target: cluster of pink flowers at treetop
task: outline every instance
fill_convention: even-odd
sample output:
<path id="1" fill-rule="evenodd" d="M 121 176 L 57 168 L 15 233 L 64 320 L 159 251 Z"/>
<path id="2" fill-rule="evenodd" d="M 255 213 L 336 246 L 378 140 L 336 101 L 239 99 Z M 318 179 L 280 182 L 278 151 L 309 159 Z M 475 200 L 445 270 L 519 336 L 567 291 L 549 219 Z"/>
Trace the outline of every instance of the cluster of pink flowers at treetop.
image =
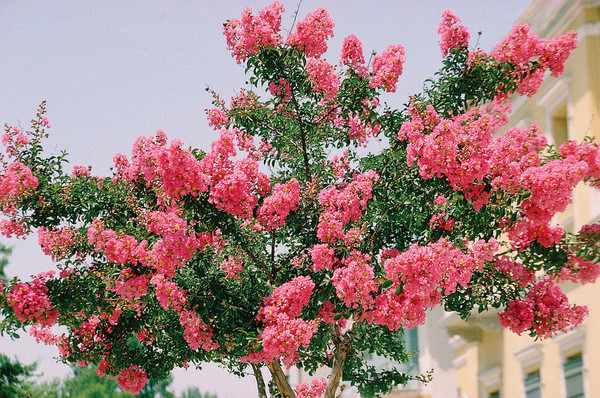
<path id="1" fill-rule="evenodd" d="M 447 55 L 450 49 L 456 49 L 467 48 L 470 36 L 466 27 L 460 24 L 460 20 L 450 9 L 446 9 L 442 14 L 442 20 L 436 32 L 441 36 L 441 41 L 440 46 L 443 56 Z"/>
<path id="2" fill-rule="evenodd" d="M 167 147 L 167 138 L 163 131 L 158 131 L 154 138 L 139 137 L 134 144 L 131 165 L 124 155 L 116 154 L 114 160 L 119 177 L 131 182 L 142 176 L 149 187 L 156 183 L 167 197 L 178 199 L 188 194 L 195 196 L 207 190 L 208 178 L 202 172 L 200 164 L 189 150 L 182 148 L 182 141 L 174 140 Z"/>
<path id="3" fill-rule="evenodd" d="M 374 272 L 370 263 L 371 257 L 354 249 L 349 257 L 342 260 L 342 266 L 336 268 L 331 279 L 332 283 L 336 290 L 337 295 L 348 307 L 370 309 L 374 302 L 372 294 L 378 290 L 378 285 L 374 280 Z"/>
<path id="4" fill-rule="evenodd" d="M 405 55 L 404 46 L 397 44 L 399 45 L 390 45 L 380 54 L 374 57 L 372 64 L 372 78 L 369 85 L 373 88 L 383 88 L 388 92 L 395 92 L 398 79 L 403 70 L 403 64 L 405 61 Z"/>
<path id="5" fill-rule="evenodd" d="M 535 284 L 527 294 L 526 298 L 522 300 L 514 300 L 510 302 L 506 310 L 497 317 L 501 325 L 519 334 L 524 331 L 533 329 L 540 338 L 549 338 L 560 331 L 575 327 L 581 323 L 589 311 L 586 307 L 578 306 L 570 306 L 567 296 L 549 279 L 545 279 Z"/>
<path id="6" fill-rule="evenodd" d="M 344 239 L 348 238 L 347 234 L 342 227 L 352 221 L 357 222 L 362 215 L 362 211 L 366 209 L 368 200 L 371 198 L 372 184 L 377 181 L 379 177 L 372 169 L 364 173 L 355 175 L 352 182 L 343 188 L 330 187 L 322 190 L 319 194 L 319 202 L 324 211 L 320 216 L 317 232 L 317 236 L 323 243 L 334 242 L 338 239 Z"/>
<path id="7" fill-rule="evenodd" d="M 211 144 L 211 151 L 200 162 L 202 171 L 208 176 L 210 181 L 209 202 L 219 209 L 244 218 L 251 218 L 258 199 L 257 194 L 264 195 L 270 191 L 269 179 L 265 174 L 258 171 L 258 164 L 255 160 L 248 158 L 237 159 L 234 163 L 231 157 L 236 155 L 235 143 L 236 133 L 231 131 L 222 130 L 219 138 Z"/>
<path id="8" fill-rule="evenodd" d="M 51 256 L 54 261 L 64 258 L 68 253 L 70 248 L 74 243 L 74 239 L 77 234 L 76 231 L 68 227 L 63 227 L 51 230 L 41 226 L 37 231 L 38 235 L 38 243 L 45 254 Z"/>
<path id="9" fill-rule="evenodd" d="M 482 268 L 485 261 L 489 261 L 498 247 L 496 241 L 492 239 L 488 242 L 479 240 L 473 243 L 466 253 L 455 247 L 446 238 L 424 246 L 413 245 L 405 252 L 389 258 L 384 262 L 384 269 L 388 280 L 392 281 L 392 286 L 376 297 L 373 310 L 366 312 L 364 316 L 368 321 L 380 325 L 384 325 L 393 330 L 403 327 L 414 327 L 422 324 L 425 320 L 425 309 L 431 308 L 440 303 L 443 294 L 447 295 L 453 293 L 459 285 L 466 287 L 470 281 L 473 271 Z"/>
<path id="10" fill-rule="evenodd" d="M 327 51 L 327 40 L 333 36 L 333 29 L 335 25 L 333 21 L 326 10 L 319 7 L 316 11 L 310 13 L 302 20 L 297 23 L 295 32 L 291 34 L 287 37 L 286 43 L 297 47 L 303 50 L 307 57 L 311 57 L 318 58 Z"/>
<path id="11" fill-rule="evenodd" d="M 306 68 L 309 79 L 313 85 L 313 91 L 317 92 L 322 94 L 325 100 L 330 102 L 334 100 L 338 91 L 339 85 L 339 77 L 335 74 L 333 66 L 325 60 L 320 58 L 311 58 L 307 63 Z"/>
<path id="12" fill-rule="evenodd" d="M 549 70 L 553 76 L 558 77 L 564 70 L 564 64 L 570 53 L 577 46 L 577 32 L 569 31 L 563 35 L 559 35 L 547 40 L 541 39 L 535 34 L 529 33 L 529 27 L 525 24 L 516 24 L 510 34 L 501 42 L 495 46 L 492 55 L 497 61 L 513 63 L 517 68 L 514 74 L 524 78 L 517 89 L 517 93 L 531 96 L 537 91 L 543 80 L 545 70 Z M 536 60 L 537 66 L 534 70 L 529 66 L 532 60 Z"/>
<path id="13" fill-rule="evenodd" d="M 184 338 L 192 350 L 197 350 L 199 347 L 206 351 L 210 351 L 219 347 L 219 344 L 212 340 L 213 332 L 212 328 L 208 325 L 204 324 L 194 311 L 183 311 L 180 316 L 180 323 L 184 328 Z"/>
<path id="14" fill-rule="evenodd" d="M 327 380 L 324 378 L 320 379 L 316 379 L 311 381 L 310 387 L 307 383 L 299 383 L 296 387 L 296 398 L 318 398 L 322 397 L 322 396 L 325 391 L 327 384 Z"/>
<path id="15" fill-rule="evenodd" d="M 148 378 L 144 370 L 139 367 L 135 365 L 131 365 L 129 368 L 121 370 L 117 378 L 118 383 L 121 388 L 125 391 L 133 394 L 138 395 L 143 387 L 145 386 L 148 381 Z"/>
<path id="16" fill-rule="evenodd" d="M 298 360 L 298 349 L 302 346 L 307 347 L 313 335 L 316 331 L 317 321 L 304 321 L 300 316 L 303 308 L 308 304 L 315 285 L 308 276 L 299 276 L 274 289 L 270 295 L 264 299 L 256 318 L 264 323 L 264 329 L 262 335 L 262 350 L 246 356 L 245 361 L 269 363 L 274 359 L 281 358 L 285 364 L 290 366 Z"/>
<path id="17" fill-rule="evenodd" d="M 38 181 L 36 177 L 32 174 L 31 169 L 22 163 L 18 162 L 9 163 L 3 176 L 0 176 L 0 202 L 6 209 L 6 204 L 22 195 L 28 191 L 37 189 Z"/>
<path id="18" fill-rule="evenodd" d="M 272 191 L 271 195 L 265 198 L 261 206 L 257 212 L 257 220 L 270 231 L 284 225 L 286 219 L 290 212 L 296 210 L 300 197 L 300 188 L 298 180 L 293 178 L 283 184 L 275 184 Z"/>
<path id="19" fill-rule="evenodd" d="M 353 34 L 345 38 L 343 42 L 341 55 L 340 58 L 340 64 L 345 65 L 356 71 L 359 75 L 363 75 L 366 71 L 365 62 L 362 45 L 361 41 Z"/>
<path id="20" fill-rule="evenodd" d="M 220 109 L 216 108 L 211 109 L 207 110 L 207 117 L 209 121 L 209 126 L 213 127 L 216 131 L 226 127 L 228 123 L 227 115 Z"/>
<path id="21" fill-rule="evenodd" d="M 21 131 L 17 126 L 11 127 L 13 128 L 8 128 L 6 133 L 2 135 L 1 142 L 6 148 L 6 152 L 9 158 L 12 157 L 14 158 L 18 156 L 19 152 L 23 147 L 29 143 L 29 138 L 24 134 Z"/>
<path id="22" fill-rule="evenodd" d="M 227 43 L 227 48 L 232 51 L 232 55 L 236 59 L 238 63 L 257 53 L 260 47 L 276 46 L 282 43 L 282 38 L 279 32 L 281 28 L 281 15 L 285 9 L 280 2 L 274 2 L 273 4 L 262 9 L 258 15 L 252 15 L 252 8 L 247 8 L 242 13 L 241 20 L 235 19 L 230 20 L 224 25 L 223 30 Z"/>
<path id="23" fill-rule="evenodd" d="M 31 322 L 38 323 L 42 325 L 51 326 L 58 320 L 58 312 L 55 311 L 47 295 L 48 290 L 42 278 L 37 278 L 29 283 L 17 283 L 7 297 L 7 303 L 13 308 L 16 318 L 22 322 Z"/>

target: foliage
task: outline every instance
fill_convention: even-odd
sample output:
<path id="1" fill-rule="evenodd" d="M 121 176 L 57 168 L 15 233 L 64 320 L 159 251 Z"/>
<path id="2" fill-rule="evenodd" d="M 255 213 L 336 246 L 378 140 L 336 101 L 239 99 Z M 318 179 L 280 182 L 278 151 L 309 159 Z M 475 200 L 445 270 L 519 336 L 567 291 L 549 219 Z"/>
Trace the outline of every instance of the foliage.
<path id="1" fill-rule="evenodd" d="M 244 90 L 227 105 L 213 92 L 215 108 L 207 110 L 210 124 L 220 133 L 208 152 L 188 148 L 159 130 L 155 136 L 138 138 L 130 158 L 117 153 L 113 177 L 92 176 L 88 168 L 77 166 L 68 174 L 66 153 L 48 155 L 41 146 L 49 127 L 43 103 L 28 132 L 7 125 L 3 141 L 8 149 L 0 189 L 5 219 L 0 225 L 3 234 L 23 236 L 36 229 L 42 250 L 56 261 L 58 272 L 45 272 L 26 282 L 15 280 L 2 289 L 0 304 L 4 317 L 0 329 L 9 333 L 24 326 L 41 341 L 58 345 L 63 361 L 82 364 L 99 363 L 98 373 L 115 378 L 122 389 L 139 395 L 149 379 L 165 379 L 173 367 L 215 361 L 239 376 L 252 367 L 260 397 L 335 397 L 341 382 L 355 385 L 363 396 L 378 396 L 411 378 L 397 371 L 382 372 L 367 363 L 371 353 L 399 363 L 406 360 L 401 330 L 424 324 L 427 309 L 440 304 L 466 318 L 475 310 L 501 308 L 500 323 L 514 331 L 544 338 L 581 323 L 588 309 L 570 304 L 558 284 L 563 281 L 592 282 L 599 274 L 598 226 L 587 226 L 577 234 L 567 233 L 551 219 L 571 202 L 571 192 L 580 181 L 598 187 L 600 176 L 600 152 L 593 142 L 567 142 L 559 148 L 548 148 L 537 126 L 496 135 L 507 121 L 510 94 L 534 94 L 546 70 L 556 76 L 577 41 L 574 32 L 543 41 L 520 25 L 490 54 L 468 48 L 468 31 L 450 11 L 445 11 L 440 29 L 444 68 L 400 111 L 379 104 L 382 91 L 394 92 L 404 61 L 404 48 L 391 44 L 367 64 L 357 37 L 345 38 L 339 64 L 334 67 L 323 58 L 335 25 L 323 8 L 309 14 L 285 40 L 279 33 L 283 6 L 277 2 L 254 15 L 249 9 L 223 26 L 227 44 L 237 61 L 244 65 L 255 90 Z M 332 368 L 328 378 L 290 388 L 280 364 L 313 372 L 322 365 Z M 381 152 L 365 154 L 361 149 L 375 136 L 389 143 Z M 57 323 L 68 330 L 57 336 L 48 328 Z M 265 366 L 272 375 L 267 387 L 261 374 Z"/>

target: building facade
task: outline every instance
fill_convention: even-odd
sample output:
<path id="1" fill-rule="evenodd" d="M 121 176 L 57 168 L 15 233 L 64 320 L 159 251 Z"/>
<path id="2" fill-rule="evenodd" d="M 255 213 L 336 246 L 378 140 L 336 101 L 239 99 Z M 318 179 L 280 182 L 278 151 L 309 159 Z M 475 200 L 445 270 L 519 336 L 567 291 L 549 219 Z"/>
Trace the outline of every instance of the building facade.
<path id="1" fill-rule="evenodd" d="M 476 315 L 466 323 L 451 314 L 445 314 L 442 322 L 451 336 L 450 342 L 454 350 L 454 369 L 456 373 L 456 384 L 461 398 L 589 398 L 600 397 L 600 300 L 600 283 L 583 285 L 568 285 L 563 287 L 571 302 L 588 306 L 590 313 L 585 322 L 575 329 L 547 340 L 536 340 L 525 335 L 519 336 L 501 327 L 495 314 Z M 549 38 L 573 29 L 578 32 L 578 45 L 565 65 L 565 72 L 558 78 L 548 77 L 535 96 L 515 98 L 508 126 L 528 127 L 534 122 L 547 134 L 549 143 L 559 146 L 569 138 L 580 142 L 585 135 L 600 139 L 600 0 L 535 0 L 517 22 L 524 22 L 542 38 Z M 600 191 L 580 184 L 574 192 L 572 205 L 555 220 L 569 232 L 577 232 L 583 225 L 600 221 Z"/>

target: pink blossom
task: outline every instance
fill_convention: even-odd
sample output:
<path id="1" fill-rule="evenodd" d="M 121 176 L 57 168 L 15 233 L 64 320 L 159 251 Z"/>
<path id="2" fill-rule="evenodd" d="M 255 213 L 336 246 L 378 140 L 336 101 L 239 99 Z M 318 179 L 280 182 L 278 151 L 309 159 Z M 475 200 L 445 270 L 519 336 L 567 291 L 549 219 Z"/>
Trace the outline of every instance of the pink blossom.
<path id="1" fill-rule="evenodd" d="M 141 390 L 146 384 L 148 382 L 148 378 L 144 370 L 139 367 L 135 365 L 131 365 L 129 368 L 121 370 L 117 378 L 118 383 L 121 388 L 125 391 L 131 393 L 135 395 L 139 394 Z"/>
<path id="2" fill-rule="evenodd" d="M 320 379 L 316 379 L 312 381 L 310 386 L 306 383 L 299 383 L 296 387 L 296 398 L 318 398 L 322 397 L 322 396 L 325 391 L 327 384 L 327 380 L 324 378 Z"/>
<path id="3" fill-rule="evenodd" d="M 313 91 L 316 92 L 321 93 L 326 101 L 333 101 L 338 91 L 339 85 L 339 78 L 334 72 L 333 66 L 323 59 L 311 58 L 306 65 L 306 69 L 308 73 L 308 77 L 313 86 Z"/>
<path id="4" fill-rule="evenodd" d="M 212 341 L 213 331 L 211 327 L 203 323 L 196 313 L 191 311 L 183 311 L 180 316 L 180 323 L 184 328 L 184 338 L 191 349 L 195 351 L 199 348 L 201 348 L 206 351 L 210 351 L 219 347 L 218 343 Z"/>
<path id="5" fill-rule="evenodd" d="M 446 9 L 442 14 L 442 21 L 438 27 L 437 32 L 441 37 L 441 41 L 440 46 L 443 56 L 447 55 L 450 49 L 457 49 L 467 48 L 470 35 L 469 34 L 466 27 L 460 24 L 460 20 L 450 9 Z"/>
<path id="6" fill-rule="evenodd" d="M 388 92 L 395 92 L 398 79 L 402 72 L 405 59 L 404 47 L 400 45 L 389 45 L 385 51 L 374 57 L 373 62 L 372 74 L 373 76 L 370 82 L 370 86 L 373 88 L 383 88 Z"/>
<path id="7" fill-rule="evenodd" d="M 58 313 L 54 309 L 47 294 L 48 290 L 44 283 L 41 279 L 37 278 L 29 283 L 17 283 L 7 297 L 7 304 L 12 307 L 18 320 L 22 322 L 29 322 L 38 323 L 44 326 L 51 326 L 58 320 Z"/>
<path id="8" fill-rule="evenodd" d="M 261 206 L 257 212 L 257 219 L 268 231 L 273 230 L 285 224 L 285 220 L 291 211 L 295 211 L 300 198 L 300 187 L 298 182 L 294 177 L 284 184 L 275 184 L 271 195 L 265 198 Z"/>
<path id="9" fill-rule="evenodd" d="M 342 47 L 342 52 L 340 58 L 340 64 L 348 66 L 355 71 L 360 75 L 362 75 L 366 72 L 366 68 L 364 67 L 365 61 L 363 53 L 362 43 L 353 33 L 344 39 Z"/>
<path id="10" fill-rule="evenodd" d="M 527 294 L 526 300 L 514 300 L 510 302 L 506 310 L 498 316 L 500 323 L 514 332 L 519 334 L 526 330 L 534 330 L 540 338 L 549 338 L 561 331 L 575 327 L 580 324 L 589 312 L 586 307 L 578 306 L 570 306 L 567 296 L 548 278 L 535 284 Z"/>
<path id="11" fill-rule="evenodd" d="M 252 9 L 248 8 L 243 11 L 240 20 L 236 19 L 229 20 L 223 27 L 223 32 L 227 40 L 227 48 L 232 51 L 232 55 L 238 63 L 257 53 L 261 47 L 277 46 L 282 43 L 282 38 L 279 33 L 281 26 L 281 15 L 284 11 L 284 7 L 281 3 L 276 1 L 271 5 L 264 8 L 260 11 L 258 15 L 252 15 Z"/>
<path id="12" fill-rule="evenodd" d="M 296 24 L 296 31 L 288 36 L 286 40 L 287 44 L 295 46 L 303 50 L 307 57 L 311 57 L 318 58 L 327 51 L 327 40 L 333 36 L 333 27 L 336 26 L 326 10 L 322 8 L 318 8 L 317 10 L 309 14 L 302 20 Z"/>

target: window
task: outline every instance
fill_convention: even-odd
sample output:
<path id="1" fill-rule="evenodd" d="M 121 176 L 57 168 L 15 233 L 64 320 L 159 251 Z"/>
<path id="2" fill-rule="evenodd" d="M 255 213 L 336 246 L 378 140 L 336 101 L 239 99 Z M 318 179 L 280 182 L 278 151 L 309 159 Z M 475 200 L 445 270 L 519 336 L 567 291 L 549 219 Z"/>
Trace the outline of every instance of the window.
<path id="1" fill-rule="evenodd" d="M 527 398 L 541 398 L 541 375 L 540 370 L 542 367 L 543 360 L 542 353 L 542 347 L 539 343 L 528 347 L 515 354 L 515 358 L 521 363 L 524 397 Z"/>
<path id="2" fill-rule="evenodd" d="M 566 392 L 566 398 L 584 398 L 583 369 L 583 361 L 581 353 L 568 357 L 563 364 L 563 369 Z"/>
<path id="3" fill-rule="evenodd" d="M 582 398 L 586 397 L 585 391 L 586 383 L 585 333 L 585 329 L 582 325 L 572 331 L 560 334 L 554 337 L 553 341 L 559 345 L 562 368 L 563 393 L 562 396 L 568 398 Z"/>
<path id="4" fill-rule="evenodd" d="M 533 372 L 528 373 L 524 379 L 524 383 L 525 397 L 528 398 L 541 398 L 540 372 L 537 370 Z"/>

